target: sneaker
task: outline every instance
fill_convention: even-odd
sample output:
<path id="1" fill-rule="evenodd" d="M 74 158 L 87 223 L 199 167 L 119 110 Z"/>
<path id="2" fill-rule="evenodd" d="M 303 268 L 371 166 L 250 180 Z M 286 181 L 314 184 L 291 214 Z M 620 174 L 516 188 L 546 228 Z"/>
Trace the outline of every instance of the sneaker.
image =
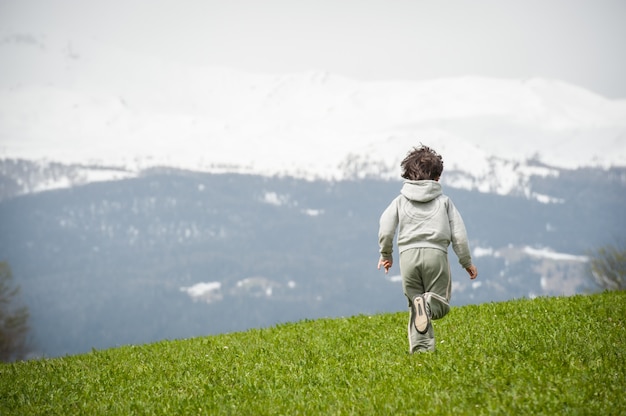
<path id="1" fill-rule="evenodd" d="M 416 296 L 413 301 L 414 311 L 414 325 L 417 331 L 422 334 L 426 333 L 428 329 L 429 321 L 429 317 L 427 312 L 425 300 L 423 296 Z"/>

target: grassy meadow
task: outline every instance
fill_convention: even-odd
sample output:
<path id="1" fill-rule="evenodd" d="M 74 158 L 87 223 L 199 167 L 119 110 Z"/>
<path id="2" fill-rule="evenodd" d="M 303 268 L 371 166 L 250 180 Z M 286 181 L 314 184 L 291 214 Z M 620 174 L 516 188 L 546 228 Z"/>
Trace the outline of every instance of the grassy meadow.
<path id="1" fill-rule="evenodd" d="M 0 415 L 315 415 L 546 414 L 624 415 L 626 411 L 626 291 L 582 296 L 526 299 L 453 308 L 448 316 L 434 323 L 438 349 L 433 353 L 409 355 L 406 337 L 408 312 L 303 321 L 243 332 L 94 351 L 88 354 L 5 364 L 0 364 Z"/>

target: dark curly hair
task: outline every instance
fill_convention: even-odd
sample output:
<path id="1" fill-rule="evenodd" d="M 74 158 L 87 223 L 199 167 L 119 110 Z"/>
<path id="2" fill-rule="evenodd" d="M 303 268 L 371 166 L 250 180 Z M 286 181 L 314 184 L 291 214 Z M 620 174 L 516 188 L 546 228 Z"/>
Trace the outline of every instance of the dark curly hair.
<path id="1" fill-rule="evenodd" d="M 407 155 L 401 163 L 402 173 L 402 178 L 409 180 L 437 180 L 441 175 L 443 171 L 443 159 L 437 152 L 427 146 L 421 145 L 414 148 L 406 154 Z"/>

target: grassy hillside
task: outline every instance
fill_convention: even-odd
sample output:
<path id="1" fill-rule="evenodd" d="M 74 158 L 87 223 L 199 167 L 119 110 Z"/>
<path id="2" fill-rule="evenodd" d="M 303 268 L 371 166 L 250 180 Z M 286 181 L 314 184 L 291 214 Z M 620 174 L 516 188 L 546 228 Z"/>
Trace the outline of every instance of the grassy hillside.
<path id="1" fill-rule="evenodd" d="M 543 298 L 458 307 L 434 326 L 438 339 L 436 353 L 408 355 L 405 331 L 408 314 L 400 313 L 307 321 L 239 333 L 95 351 L 89 354 L 0 365 L 0 415 L 71 414 L 242 414 L 325 414 L 626 414 L 626 292 L 608 292 L 602 294 L 564 298 Z"/>

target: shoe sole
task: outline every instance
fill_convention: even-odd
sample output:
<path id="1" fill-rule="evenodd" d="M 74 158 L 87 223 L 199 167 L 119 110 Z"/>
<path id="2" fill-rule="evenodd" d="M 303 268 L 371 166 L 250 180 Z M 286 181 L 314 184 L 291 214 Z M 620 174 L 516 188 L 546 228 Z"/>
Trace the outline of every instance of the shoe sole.
<path id="1" fill-rule="evenodd" d="M 425 301 L 422 296 L 418 296 L 413 300 L 413 304 L 415 311 L 414 324 L 415 328 L 419 333 L 423 334 L 427 332 L 428 328 L 429 320 L 426 309 Z"/>

